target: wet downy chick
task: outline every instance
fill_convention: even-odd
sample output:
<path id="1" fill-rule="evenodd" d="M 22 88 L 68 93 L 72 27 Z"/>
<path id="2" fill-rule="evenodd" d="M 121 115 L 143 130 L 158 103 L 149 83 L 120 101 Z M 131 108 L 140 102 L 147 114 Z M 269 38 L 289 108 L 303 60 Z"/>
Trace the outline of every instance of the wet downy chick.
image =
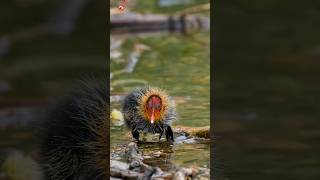
<path id="1" fill-rule="evenodd" d="M 124 119 L 127 126 L 131 131 L 133 137 L 139 142 L 139 132 L 158 133 L 160 134 L 159 141 L 163 133 L 167 134 L 166 135 L 167 142 L 174 143 L 174 138 L 172 129 L 170 125 L 176 119 L 175 106 L 173 100 L 168 96 L 166 92 L 157 88 L 147 86 L 145 87 L 136 89 L 126 96 L 123 103 L 123 109 Z"/>
<path id="2" fill-rule="evenodd" d="M 44 173 L 45 179 L 50 180 L 62 180 L 66 179 L 75 180 L 89 180 L 87 179 L 103 180 L 109 178 L 107 170 L 109 166 L 108 155 L 108 148 L 109 140 L 108 133 L 109 129 L 108 124 L 109 118 L 109 99 L 107 82 L 102 82 L 92 79 L 81 82 L 80 86 L 68 96 L 54 106 L 42 125 L 40 148 L 40 163 Z"/>

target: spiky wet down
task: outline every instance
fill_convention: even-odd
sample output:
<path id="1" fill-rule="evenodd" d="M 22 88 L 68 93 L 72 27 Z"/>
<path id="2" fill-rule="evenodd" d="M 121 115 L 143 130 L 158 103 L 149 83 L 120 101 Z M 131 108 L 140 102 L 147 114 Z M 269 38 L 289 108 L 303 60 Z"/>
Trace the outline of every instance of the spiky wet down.
<path id="1" fill-rule="evenodd" d="M 151 133 L 158 133 L 162 134 L 163 131 L 176 119 L 175 106 L 173 100 L 168 96 L 166 92 L 160 89 L 148 86 L 142 88 L 138 88 L 133 91 L 125 98 L 123 106 L 123 112 L 125 121 L 127 126 L 133 131 L 138 131 L 138 130 Z"/>
<path id="2" fill-rule="evenodd" d="M 81 82 L 77 88 L 67 96 L 52 107 L 42 125 L 42 131 L 40 147 L 40 161 L 45 175 L 45 179 L 51 180 L 52 179 L 58 180 L 67 179 L 88 179 L 103 180 L 109 177 L 107 170 L 109 165 L 109 160 L 105 157 L 109 156 L 107 151 L 109 142 L 108 130 L 109 110 L 108 85 L 106 81 L 100 81 L 93 79 L 89 79 Z"/>

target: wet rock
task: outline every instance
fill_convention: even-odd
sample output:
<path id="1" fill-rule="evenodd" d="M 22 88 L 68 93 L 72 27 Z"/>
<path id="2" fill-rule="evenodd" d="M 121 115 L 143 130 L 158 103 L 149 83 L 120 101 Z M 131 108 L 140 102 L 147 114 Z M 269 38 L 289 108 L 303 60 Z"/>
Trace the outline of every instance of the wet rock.
<path id="1" fill-rule="evenodd" d="M 114 160 L 110 160 L 110 168 L 115 168 L 123 170 L 127 170 L 129 167 L 130 166 L 126 163 L 119 161 Z"/>
<path id="2" fill-rule="evenodd" d="M 144 157 L 144 159 L 149 159 L 153 157 L 147 155 L 142 157 Z"/>
<path id="3" fill-rule="evenodd" d="M 159 151 L 155 152 L 153 154 L 154 157 L 160 157 L 162 153 Z"/>
<path id="4" fill-rule="evenodd" d="M 113 95 L 111 96 L 110 97 L 110 102 L 119 102 L 123 100 L 125 96 L 121 95 Z"/>

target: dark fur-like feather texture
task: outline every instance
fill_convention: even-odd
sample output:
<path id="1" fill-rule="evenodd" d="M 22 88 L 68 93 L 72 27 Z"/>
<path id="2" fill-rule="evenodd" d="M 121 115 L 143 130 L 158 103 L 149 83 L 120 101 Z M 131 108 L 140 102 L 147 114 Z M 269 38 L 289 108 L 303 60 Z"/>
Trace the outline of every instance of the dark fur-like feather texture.
<path id="1" fill-rule="evenodd" d="M 40 148 L 40 162 L 44 171 L 45 176 L 47 180 L 63 180 L 67 179 L 76 180 L 98 180 L 107 179 L 107 169 L 109 168 L 108 153 L 109 134 L 108 132 L 109 110 L 109 90 L 106 82 L 102 82 L 92 79 L 82 82 L 72 93 L 62 101 L 58 102 L 50 112 L 42 127 L 42 134 Z"/>
<path id="2" fill-rule="evenodd" d="M 145 132 L 154 133 L 158 133 L 162 134 L 162 133 L 166 127 L 171 125 L 172 121 L 176 120 L 176 115 L 174 105 L 171 98 L 169 96 L 168 99 L 168 103 L 166 106 L 167 109 L 162 119 L 152 124 L 143 117 L 140 111 L 141 106 L 142 106 L 141 102 L 141 98 L 142 98 L 153 89 L 149 86 L 144 87 L 136 89 L 126 96 L 125 100 L 124 98 L 123 109 L 124 119 L 128 128 L 129 128 L 133 131 L 140 130 Z"/>

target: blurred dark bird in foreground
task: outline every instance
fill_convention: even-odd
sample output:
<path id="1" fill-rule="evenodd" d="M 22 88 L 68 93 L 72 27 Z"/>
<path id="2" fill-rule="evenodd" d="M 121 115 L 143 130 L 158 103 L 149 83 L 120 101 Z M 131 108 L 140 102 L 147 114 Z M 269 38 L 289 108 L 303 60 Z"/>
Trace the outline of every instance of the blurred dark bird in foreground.
<path id="1" fill-rule="evenodd" d="M 107 170 L 109 166 L 108 153 L 109 136 L 108 133 L 109 129 L 108 124 L 110 116 L 109 113 L 109 99 L 107 82 L 101 82 L 89 80 L 84 82 L 79 88 L 63 101 L 57 104 L 48 115 L 47 119 L 43 122 L 41 136 L 42 140 L 40 144 L 40 163 L 43 170 L 45 178 L 49 180 L 70 179 L 88 179 L 103 180 L 108 178 Z"/>

